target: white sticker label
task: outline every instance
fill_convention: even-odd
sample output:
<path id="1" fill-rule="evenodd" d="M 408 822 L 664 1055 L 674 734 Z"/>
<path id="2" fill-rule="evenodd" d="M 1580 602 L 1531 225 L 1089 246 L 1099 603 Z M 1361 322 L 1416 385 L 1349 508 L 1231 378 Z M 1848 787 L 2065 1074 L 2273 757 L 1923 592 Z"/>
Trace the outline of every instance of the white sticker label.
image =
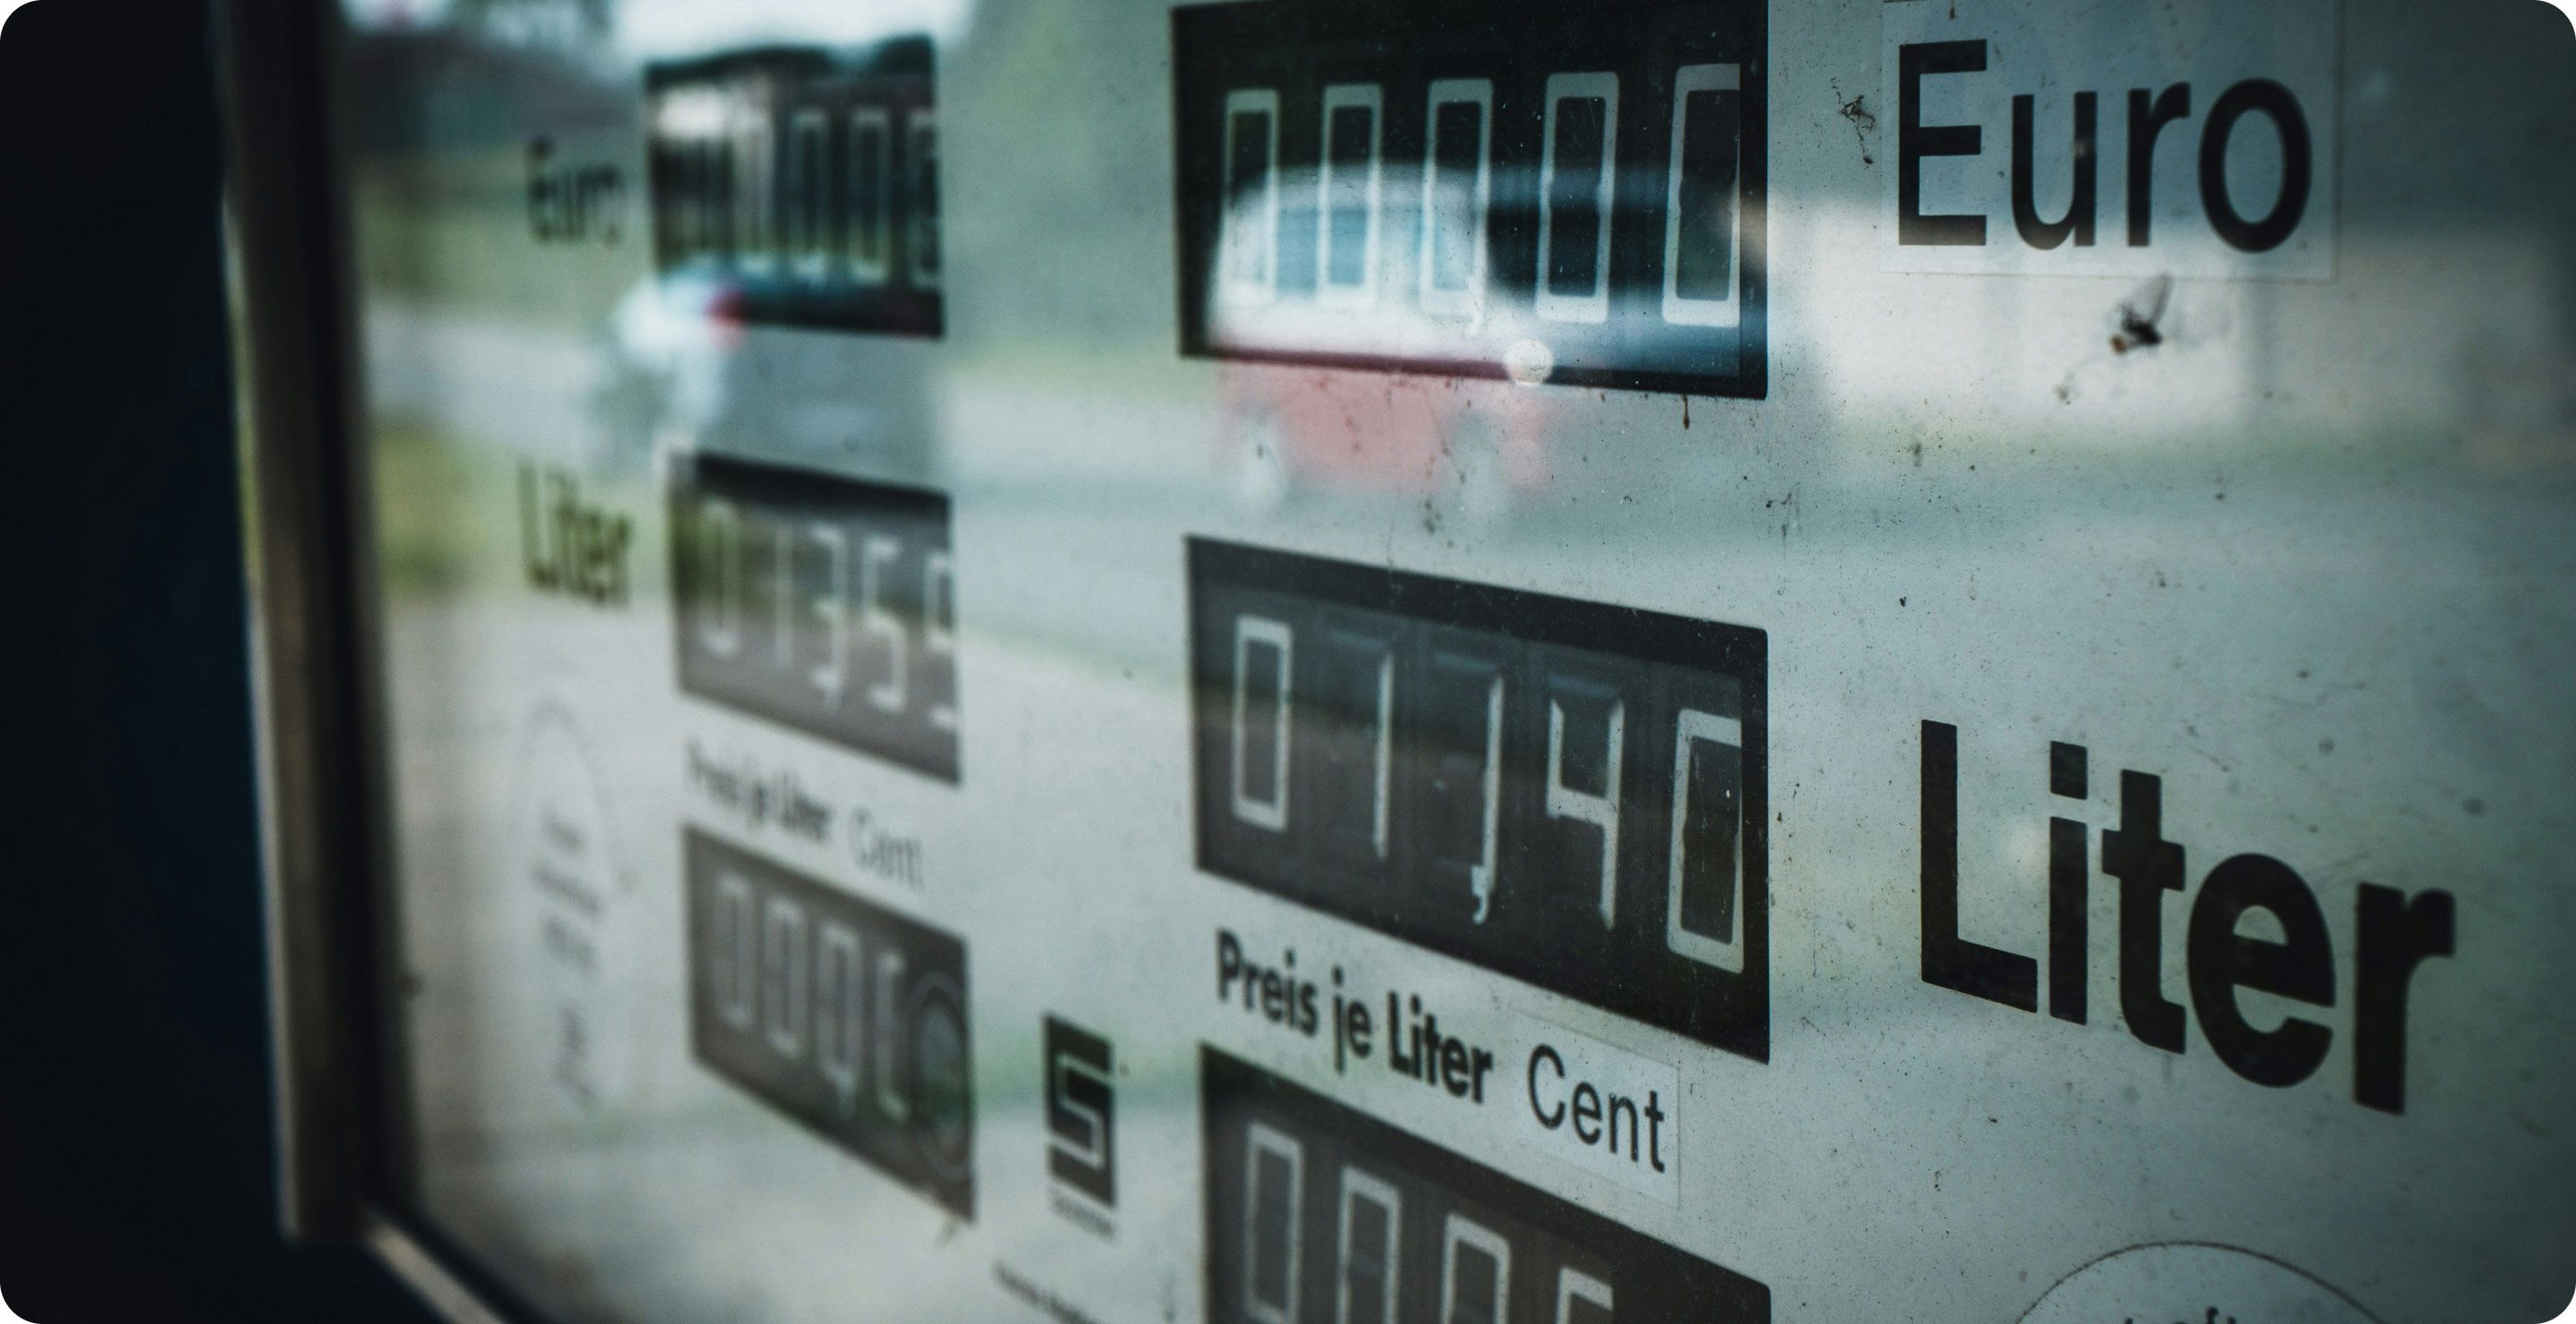
<path id="1" fill-rule="evenodd" d="M 2335 0 L 2277 0 L 2259 5 L 2193 0 L 2151 6 L 2095 0 L 1901 0 L 1884 6 L 1883 93 L 1894 148 L 1887 172 L 1885 269 L 1932 273 L 2324 278 L 2333 276 L 2337 113 Z"/>
<path id="2" fill-rule="evenodd" d="M 1528 1146 L 1671 1206 L 1678 1204 L 1680 1093 L 1674 1067 L 1526 1015 L 1513 1017 L 1513 1041 L 1505 1059 L 1513 1075 L 1508 1114 L 1513 1134 Z"/>

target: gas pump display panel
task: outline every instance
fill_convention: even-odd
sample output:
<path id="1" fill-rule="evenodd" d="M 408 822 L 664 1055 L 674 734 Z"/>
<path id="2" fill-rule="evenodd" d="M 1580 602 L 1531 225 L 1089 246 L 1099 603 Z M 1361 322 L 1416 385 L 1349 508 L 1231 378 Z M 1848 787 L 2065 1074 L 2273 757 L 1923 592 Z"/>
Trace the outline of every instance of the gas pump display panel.
<path id="1" fill-rule="evenodd" d="M 1423 4 L 1396 6 L 1277 0 L 1184 8 L 1174 15 L 1175 135 L 1179 155 L 1182 341 L 1190 353 L 1757 397 L 1764 393 L 1765 6 L 1759 3 Z"/>
<path id="2" fill-rule="evenodd" d="M 342 0 L 320 44 L 358 509 L 348 511 L 366 854 L 342 997 L 376 1245 L 452 1312 L 538 1320 L 1205 1321 L 1209 1324 L 2539 1322 L 2576 1292 L 2576 1010 L 2562 994 L 2576 901 L 2576 178 L 2576 32 L 2538 0 L 2425 9 L 2388 0 L 1626 0 L 1596 4 L 1223 0 L 554 0 L 438 5 Z"/>

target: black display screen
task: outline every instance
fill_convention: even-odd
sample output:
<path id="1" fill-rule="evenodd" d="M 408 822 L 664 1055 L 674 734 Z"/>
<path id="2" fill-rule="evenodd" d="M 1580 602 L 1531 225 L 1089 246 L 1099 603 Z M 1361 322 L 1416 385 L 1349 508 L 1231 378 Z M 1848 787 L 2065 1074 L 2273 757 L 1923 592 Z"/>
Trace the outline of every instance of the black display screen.
<path id="1" fill-rule="evenodd" d="M 684 832 L 691 1040 L 697 1060 L 793 1120 L 958 1214 L 973 1218 L 972 1103 L 965 946 L 956 938 L 844 893 L 693 829 Z"/>
<path id="2" fill-rule="evenodd" d="M 1621 0 L 1576 6 L 1505 0 L 1392 6 L 1351 0 L 1265 0 L 1180 8 L 1174 20 L 1182 349 L 1214 357 L 1397 369 L 1750 397 L 1767 391 L 1764 247 L 1766 5 L 1759 0 Z"/>
<path id="3" fill-rule="evenodd" d="M 1758 1060 L 1768 1053 L 1765 633 L 1740 627 L 1196 539 L 1187 547 L 1199 867 L 1533 984 Z"/>
<path id="4" fill-rule="evenodd" d="M 1472 1162 L 1209 1047 L 1200 1053 L 1209 1324 L 1610 1324 L 1613 1320 L 1762 1324 L 1771 1317 L 1768 1287 Z"/>
<path id="5" fill-rule="evenodd" d="M 947 498 L 939 494 L 702 454 L 675 463 L 670 495 L 678 675 L 684 690 L 953 782 L 959 777 L 954 581 Z"/>
<path id="6" fill-rule="evenodd" d="M 915 35 L 854 50 L 768 45 L 650 66 L 646 72 L 655 258 L 665 287 L 685 297 L 691 309 L 711 318 L 934 337 L 942 332 L 934 58 L 931 39 Z"/>

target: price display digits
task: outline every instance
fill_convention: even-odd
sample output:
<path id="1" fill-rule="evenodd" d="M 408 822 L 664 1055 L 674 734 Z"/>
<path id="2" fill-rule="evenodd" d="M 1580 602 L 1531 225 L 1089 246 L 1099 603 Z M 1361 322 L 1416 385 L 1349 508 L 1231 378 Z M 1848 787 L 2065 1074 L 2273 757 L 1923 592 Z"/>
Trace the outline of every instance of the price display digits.
<path id="1" fill-rule="evenodd" d="M 1766 1285 L 1665 1244 L 1442 1149 L 1208 1047 L 1201 1050 L 1209 1321 L 1224 1324 L 1607 1324 L 1620 1320 L 1768 1324 L 1771 1303 Z"/>
<path id="2" fill-rule="evenodd" d="M 693 1050 L 701 1062 L 793 1120 L 965 1218 L 973 1217 L 971 1058 L 969 1052 L 965 946 L 954 937 L 838 891 L 692 829 L 683 840 L 689 914 L 690 1016 Z"/>
<path id="3" fill-rule="evenodd" d="M 1768 1057 L 1765 634 L 1757 630 L 1194 539 L 1189 548 L 1199 867 L 1499 972 L 1758 1060 Z"/>
<path id="4" fill-rule="evenodd" d="M 682 689 L 952 782 L 959 780 L 955 586 L 948 500 L 939 494 L 715 456 L 698 456 L 677 468 L 671 492 L 678 669 Z"/>

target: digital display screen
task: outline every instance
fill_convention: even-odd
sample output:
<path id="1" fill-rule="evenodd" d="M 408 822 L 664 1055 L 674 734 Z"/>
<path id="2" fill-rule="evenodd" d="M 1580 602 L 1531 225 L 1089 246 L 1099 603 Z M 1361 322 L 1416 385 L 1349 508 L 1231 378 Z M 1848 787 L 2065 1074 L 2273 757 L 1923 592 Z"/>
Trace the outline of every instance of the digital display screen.
<path id="1" fill-rule="evenodd" d="M 927 37 L 908 37 L 853 51 L 791 46 L 749 48 L 646 69 L 656 267 L 667 285 L 706 292 L 706 312 L 740 321 L 923 336 L 942 333 L 939 158 L 933 45 Z"/>
<path id="2" fill-rule="evenodd" d="M 1183 8 L 1174 15 L 1183 348 L 1192 354 L 1755 397 L 1767 389 L 1763 245 L 1765 9 L 1760 3 L 1438 4 L 1389 9 L 1334 0 L 1269 0 Z"/>
<path id="3" fill-rule="evenodd" d="M 693 830 L 684 834 L 691 1044 L 698 1060 L 789 1118 L 967 1219 L 974 1216 L 972 1079 L 964 944 L 957 939 Z"/>
<path id="4" fill-rule="evenodd" d="M 934 493 L 703 454 L 675 460 L 670 488 L 674 606 L 680 680 L 683 690 L 952 782 L 959 778 L 954 569 L 947 498 Z"/>
<path id="5" fill-rule="evenodd" d="M 1199 867 L 1594 1005 L 1760 1060 L 1768 1055 L 1765 682 L 1767 636 L 1759 630 L 1197 539 L 1187 547 Z"/>
<path id="6" fill-rule="evenodd" d="M 2576 684 L 2576 201 L 2567 45 L 2532 40 L 2547 10 L 2353 0 L 1138 0 L 348 0 L 291 9 L 328 76 L 235 80 L 244 95 L 331 91 L 238 124 L 330 126 L 330 151 L 247 149 L 246 162 L 327 177 L 248 192 L 240 251 L 261 446 L 258 588 L 277 766 L 280 1026 L 310 1208 L 364 1208 L 509 1318 L 580 1324 L 766 1320 L 1554 1324 L 1873 1324 L 2528 1324 L 2568 1301 L 2576 1072 L 2559 950 L 2572 942 Z"/>
<path id="7" fill-rule="evenodd" d="M 1606 1324 L 1615 1320 L 1766 1324 L 1771 1317 L 1768 1287 L 1438 1147 L 1212 1048 L 1200 1052 L 1209 1324 Z"/>

